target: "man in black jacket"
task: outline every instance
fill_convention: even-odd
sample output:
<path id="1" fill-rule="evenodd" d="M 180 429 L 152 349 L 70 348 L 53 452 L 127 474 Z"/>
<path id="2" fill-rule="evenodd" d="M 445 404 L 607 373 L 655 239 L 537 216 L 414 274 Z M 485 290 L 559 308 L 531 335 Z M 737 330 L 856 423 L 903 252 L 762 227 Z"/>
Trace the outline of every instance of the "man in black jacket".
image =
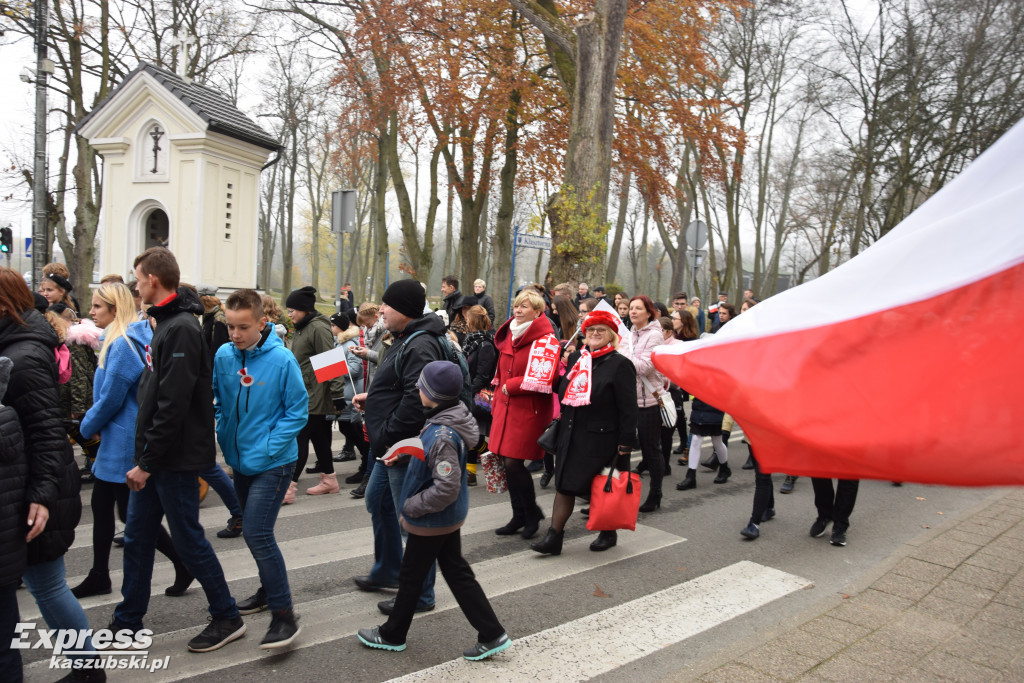
<path id="1" fill-rule="evenodd" d="M 454 320 L 454 316 L 457 311 L 457 303 L 462 297 L 459 287 L 459 282 L 456 276 L 452 275 L 448 275 L 443 278 L 441 288 L 444 298 L 442 304 L 442 309 L 447 313 L 448 327 Z"/>
<path id="2" fill-rule="evenodd" d="M 380 314 L 385 326 L 395 336 L 395 341 L 378 368 L 367 393 L 357 394 L 353 399 L 353 405 L 364 413 L 370 444 L 370 463 L 376 457 L 383 457 L 389 448 L 401 440 L 418 436 L 426 419 L 416 382 L 426 363 L 446 359 L 437 338 L 444 333 L 444 326 L 437 314 L 423 314 L 425 296 L 421 285 L 416 280 L 399 280 L 390 285 L 383 296 Z M 371 591 L 397 587 L 402 558 L 401 532 L 396 515 L 395 501 L 399 499 L 407 467 L 386 467 L 378 465 L 372 468 L 365 495 L 366 506 L 371 515 L 374 534 L 375 564 L 368 575 L 355 577 L 355 581 L 360 590 Z M 416 611 L 430 611 L 434 606 L 433 590 L 435 573 L 432 568 L 425 583 Z M 378 606 L 386 615 L 390 612 L 394 600 L 381 602 Z"/>
<path id="3" fill-rule="evenodd" d="M 198 579 L 209 599 L 210 625 L 188 643 L 188 649 L 197 653 L 215 650 L 244 634 L 245 626 L 231 595 L 221 567 L 199 521 L 199 473 L 215 465 L 214 416 L 212 389 L 212 369 L 195 315 L 202 314 L 202 306 L 190 288 L 179 288 L 179 269 L 173 254 L 164 247 L 152 247 L 135 259 L 134 265 L 139 291 L 157 327 L 146 353 L 148 371 L 144 369 L 139 388 L 139 410 L 136 426 L 135 467 L 127 473 L 127 485 L 132 489 L 125 528 L 123 600 L 115 609 L 112 628 L 141 629 L 149 600 L 157 533 L 162 517 L 166 516 L 173 542 L 189 571 Z"/>

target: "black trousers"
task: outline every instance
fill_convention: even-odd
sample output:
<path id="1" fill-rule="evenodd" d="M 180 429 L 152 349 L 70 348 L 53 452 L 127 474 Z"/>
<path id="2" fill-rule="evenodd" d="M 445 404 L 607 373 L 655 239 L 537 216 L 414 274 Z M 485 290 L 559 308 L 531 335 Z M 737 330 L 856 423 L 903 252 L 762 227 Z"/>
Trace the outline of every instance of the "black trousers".
<path id="1" fill-rule="evenodd" d="M 387 621 L 380 629 L 380 634 L 388 641 L 394 643 L 404 643 L 428 572 L 435 560 L 448 586 L 470 624 L 478 631 L 478 642 L 488 642 L 496 639 L 505 632 L 467 561 L 462 557 L 460 530 L 437 536 L 422 536 L 409 533 L 399 576 L 399 586 L 393 610 Z"/>
<path id="2" fill-rule="evenodd" d="M 687 435 L 687 420 L 684 407 L 684 397 L 688 397 L 688 394 L 672 386 L 670 393 L 676 406 L 677 416 L 676 429 L 680 438 L 680 443 L 684 448 L 688 447 L 689 443 Z"/>
<path id="3" fill-rule="evenodd" d="M 756 525 L 760 525 L 764 512 L 770 508 L 774 508 L 774 491 L 771 473 L 766 473 L 762 472 L 759 464 L 754 456 L 751 448 L 751 455 L 753 459 L 755 472 L 755 489 L 752 512 L 750 522 Z"/>
<path id="4" fill-rule="evenodd" d="M 93 515 L 93 571 L 105 575 L 109 575 L 109 559 L 113 538 L 115 534 L 115 507 L 119 519 L 125 523 L 130 490 L 126 483 L 116 483 L 95 479 L 91 495 L 90 504 Z M 177 566 L 180 566 L 181 560 L 165 527 L 161 524 L 157 537 L 156 548 Z"/>
<path id="5" fill-rule="evenodd" d="M 642 454 L 642 461 L 650 476 L 650 494 L 662 494 L 662 485 L 665 469 L 665 463 L 662 452 L 661 439 L 662 426 L 659 405 L 645 408 L 639 408 L 637 426 L 638 438 Z"/>
<path id="6" fill-rule="evenodd" d="M 309 414 L 306 424 L 297 436 L 298 457 L 292 479 L 297 482 L 307 463 L 309 451 L 309 445 L 311 441 L 316 455 L 319 472 L 333 475 L 334 471 L 331 449 L 332 435 L 332 422 L 326 420 L 326 415 L 315 415 Z"/>
<path id="7" fill-rule="evenodd" d="M 812 484 L 815 496 L 815 504 L 819 518 L 832 520 L 834 531 L 845 532 L 849 526 L 849 518 L 854 508 L 859 486 L 859 480 L 837 480 L 837 484 L 834 489 L 832 480 L 824 478 L 812 478 Z"/>

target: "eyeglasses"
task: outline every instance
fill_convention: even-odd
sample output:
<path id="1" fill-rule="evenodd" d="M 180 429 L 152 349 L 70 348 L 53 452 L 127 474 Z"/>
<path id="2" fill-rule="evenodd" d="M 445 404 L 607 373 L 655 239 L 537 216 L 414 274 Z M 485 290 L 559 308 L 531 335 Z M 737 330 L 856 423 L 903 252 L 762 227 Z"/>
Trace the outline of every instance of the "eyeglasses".
<path id="1" fill-rule="evenodd" d="M 585 332 L 586 335 L 595 335 L 604 334 L 610 331 L 600 328 L 590 327 Z"/>

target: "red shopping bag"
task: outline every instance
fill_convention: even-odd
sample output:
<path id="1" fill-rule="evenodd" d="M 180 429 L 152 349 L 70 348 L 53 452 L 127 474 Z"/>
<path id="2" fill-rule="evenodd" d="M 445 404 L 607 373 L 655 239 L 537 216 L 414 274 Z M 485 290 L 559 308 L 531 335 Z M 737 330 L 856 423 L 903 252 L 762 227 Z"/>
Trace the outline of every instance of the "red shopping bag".
<path id="1" fill-rule="evenodd" d="M 641 483 L 637 474 L 628 471 L 622 472 L 615 469 L 606 468 L 602 473 L 594 477 L 591 487 L 590 512 L 586 527 L 593 531 L 635 530 L 641 499 Z"/>

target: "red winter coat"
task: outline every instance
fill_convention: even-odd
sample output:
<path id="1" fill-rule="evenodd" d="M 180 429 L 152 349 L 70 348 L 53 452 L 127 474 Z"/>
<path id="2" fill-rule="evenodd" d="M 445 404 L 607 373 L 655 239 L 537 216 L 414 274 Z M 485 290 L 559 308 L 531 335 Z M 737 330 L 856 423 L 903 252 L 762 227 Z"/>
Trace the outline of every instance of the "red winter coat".
<path id="1" fill-rule="evenodd" d="M 492 423 L 488 444 L 489 451 L 505 457 L 529 460 L 541 459 L 544 454 L 536 442 L 553 418 L 553 400 L 551 394 L 522 390 L 521 383 L 526 372 L 531 346 L 534 341 L 552 333 L 552 327 L 544 315 L 540 315 L 520 337 L 513 341 L 510 329 L 511 319 L 501 326 L 495 336 L 495 345 L 499 353 L 496 375 L 497 381 L 492 406 Z M 508 388 L 508 397 L 502 390 L 502 385 Z M 558 377 L 556 372 L 553 385 L 557 385 Z"/>

